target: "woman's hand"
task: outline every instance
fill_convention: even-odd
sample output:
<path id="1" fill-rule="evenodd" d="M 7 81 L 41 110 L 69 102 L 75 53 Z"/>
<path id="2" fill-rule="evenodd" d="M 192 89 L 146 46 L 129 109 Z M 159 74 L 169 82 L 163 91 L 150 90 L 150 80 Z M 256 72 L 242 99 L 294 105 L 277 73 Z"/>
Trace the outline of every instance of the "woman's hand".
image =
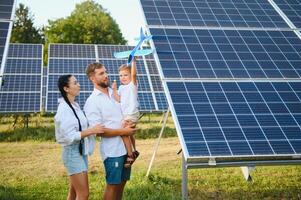
<path id="1" fill-rule="evenodd" d="M 90 128 L 93 135 L 94 134 L 99 134 L 104 133 L 104 126 L 99 124 L 96 125 Z"/>

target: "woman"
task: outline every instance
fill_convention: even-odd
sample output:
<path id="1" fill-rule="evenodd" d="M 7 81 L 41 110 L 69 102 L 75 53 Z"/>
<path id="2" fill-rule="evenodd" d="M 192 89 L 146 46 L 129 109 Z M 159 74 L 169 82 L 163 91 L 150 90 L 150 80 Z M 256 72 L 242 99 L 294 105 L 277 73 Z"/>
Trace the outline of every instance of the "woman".
<path id="1" fill-rule="evenodd" d="M 89 195 L 88 176 L 87 174 L 88 166 L 87 154 L 93 152 L 94 145 L 94 135 L 104 133 L 104 127 L 100 125 L 95 125 L 94 127 L 88 128 L 88 123 L 86 118 L 79 106 L 75 101 L 75 97 L 79 95 L 80 91 L 80 85 L 73 75 L 64 75 L 59 77 L 58 82 L 58 87 L 63 98 L 60 101 L 55 118 L 55 133 L 57 142 L 62 145 L 63 149 L 62 155 L 62 159 L 69 176 L 70 184 L 68 196 L 67 200 L 87 200 Z"/>

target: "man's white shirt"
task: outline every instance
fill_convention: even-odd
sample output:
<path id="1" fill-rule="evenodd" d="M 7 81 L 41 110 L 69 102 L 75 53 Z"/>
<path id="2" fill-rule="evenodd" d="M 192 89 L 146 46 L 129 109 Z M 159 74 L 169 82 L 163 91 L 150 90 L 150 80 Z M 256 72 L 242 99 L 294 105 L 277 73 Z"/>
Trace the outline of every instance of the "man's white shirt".
<path id="1" fill-rule="evenodd" d="M 108 87 L 109 91 L 109 96 L 103 93 L 95 87 L 92 93 L 87 100 L 85 104 L 84 108 L 87 118 L 89 122 L 89 126 L 93 126 L 97 124 L 103 125 L 107 128 L 114 129 L 118 129 L 122 128 L 122 120 L 123 118 L 120 105 L 114 98 L 112 89 Z M 126 150 L 122 138 L 119 136 L 112 137 L 102 137 L 100 143 L 100 151 L 103 161 L 108 157 L 117 157 L 122 156 L 126 154 Z"/>

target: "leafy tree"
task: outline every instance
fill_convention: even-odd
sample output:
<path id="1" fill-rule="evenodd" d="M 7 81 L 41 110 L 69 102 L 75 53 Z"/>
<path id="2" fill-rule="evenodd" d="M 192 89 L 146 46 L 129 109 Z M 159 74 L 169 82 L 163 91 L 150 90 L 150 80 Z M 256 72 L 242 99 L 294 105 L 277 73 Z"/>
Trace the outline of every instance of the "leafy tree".
<path id="1" fill-rule="evenodd" d="M 34 27 L 33 23 L 34 19 L 34 16 L 30 14 L 29 8 L 24 5 L 24 4 L 20 3 L 18 8 L 16 9 L 15 16 L 15 20 L 13 26 L 10 42 L 15 43 L 44 43 L 43 35 L 41 30 Z"/>
<path id="2" fill-rule="evenodd" d="M 103 9 L 101 5 L 96 3 L 92 0 L 88 0 L 76 5 L 75 10 L 71 14 L 71 15 L 65 18 L 61 18 L 53 21 L 49 20 L 49 25 L 45 29 L 46 43 L 72 43 L 95 44 L 125 44 L 126 42 L 121 33 L 118 25 L 112 17 Z"/>

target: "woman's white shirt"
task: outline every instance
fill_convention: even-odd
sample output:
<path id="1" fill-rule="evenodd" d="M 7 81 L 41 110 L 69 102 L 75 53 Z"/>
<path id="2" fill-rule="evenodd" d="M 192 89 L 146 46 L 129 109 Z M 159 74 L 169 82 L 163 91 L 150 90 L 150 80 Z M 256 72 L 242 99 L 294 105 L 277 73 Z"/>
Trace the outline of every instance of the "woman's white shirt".
<path id="1" fill-rule="evenodd" d="M 59 104 L 56 115 L 55 116 L 55 131 L 56 141 L 63 146 L 71 145 L 72 144 L 81 140 L 81 133 L 79 130 L 79 126 L 78 121 L 72 110 L 67 103 L 62 97 L 60 100 L 59 98 Z M 75 102 L 72 105 L 79 119 L 81 124 L 82 130 L 84 130 L 88 128 L 88 121 L 82 110 L 81 110 L 79 105 Z M 95 140 L 94 136 L 84 137 L 84 146 L 85 144 L 84 153 L 85 155 L 93 153 Z"/>

